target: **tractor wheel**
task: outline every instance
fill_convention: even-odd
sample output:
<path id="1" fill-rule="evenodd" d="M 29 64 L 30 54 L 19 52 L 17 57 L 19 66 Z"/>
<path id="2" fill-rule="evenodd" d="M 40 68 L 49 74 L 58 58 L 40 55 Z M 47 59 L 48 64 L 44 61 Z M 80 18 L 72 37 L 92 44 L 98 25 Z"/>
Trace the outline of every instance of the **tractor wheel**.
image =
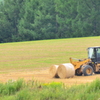
<path id="1" fill-rule="evenodd" d="M 95 72 L 95 74 L 100 74 L 100 72 Z"/>
<path id="2" fill-rule="evenodd" d="M 93 73 L 93 68 L 89 65 L 85 65 L 87 66 L 84 66 L 83 72 L 84 76 L 91 76 Z"/>
<path id="3" fill-rule="evenodd" d="M 80 68 L 79 68 L 75 70 L 75 75 L 80 76 L 82 76 L 82 71 L 81 73 Z"/>

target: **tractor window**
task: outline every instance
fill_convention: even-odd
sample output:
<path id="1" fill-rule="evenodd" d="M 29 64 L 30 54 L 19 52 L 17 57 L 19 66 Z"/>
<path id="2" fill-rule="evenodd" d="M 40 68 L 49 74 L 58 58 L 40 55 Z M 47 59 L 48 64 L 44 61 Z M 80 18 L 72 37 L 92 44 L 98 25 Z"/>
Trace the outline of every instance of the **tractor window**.
<path id="1" fill-rule="evenodd" d="M 92 48 L 88 49 L 88 57 L 90 58 L 94 58 L 95 56 L 94 50 L 95 49 Z"/>
<path id="2" fill-rule="evenodd" d="M 96 49 L 97 53 L 97 61 L 99 61 L 100 63 L 100 48 L 98 48 Z"/>
<path id="3" fill-rule="evenodd" d="M 97 50 L 96 48 L 97 54 L 99 57 L 100 55 L 100 48 L 98 48 Z"/>

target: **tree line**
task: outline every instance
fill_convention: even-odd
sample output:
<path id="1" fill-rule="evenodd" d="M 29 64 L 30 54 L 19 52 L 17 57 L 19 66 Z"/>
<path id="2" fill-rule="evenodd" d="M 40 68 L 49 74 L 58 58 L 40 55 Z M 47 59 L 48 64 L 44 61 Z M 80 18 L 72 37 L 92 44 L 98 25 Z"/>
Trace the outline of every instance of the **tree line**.
<path id="1" fill-rule="evenodd" d="M 65 38 L 79 37 L 94 36 L 99 36 L 100 34 L 100 27 L 99 29 L 100 21 L 100 1 L 98 0 L 0 0 L 0 43 L 5 42 L 27 41 L 36 40 L 48 39 Z"/>

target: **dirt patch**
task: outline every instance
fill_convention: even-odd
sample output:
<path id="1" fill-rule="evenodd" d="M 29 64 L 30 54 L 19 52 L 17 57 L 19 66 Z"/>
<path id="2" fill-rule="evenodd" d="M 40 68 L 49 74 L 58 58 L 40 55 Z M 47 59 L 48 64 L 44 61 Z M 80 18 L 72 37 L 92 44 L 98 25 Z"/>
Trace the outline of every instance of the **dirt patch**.
<path id="1" fill-rule="evenodd" d="M 12 71 L 5 73 L 2 74 L 1 72 L 0 77 L 0 82 L 6 82 L 11 79 L 14 80 L 18 80 L 16 79 L 22 78 L 27 81 L 29 80 L 33 80 L 34 79 L 38 81 L 47 83 L 52 82 L 62 82 L 68 85 L 72 85 L 76 84 L 76 85 L 84 83 L 89 83 L 96 79 L 96 78 L 100 78 L 100 74 L 95 74 L 91 76 L 75 76 L 72 78 L 61 79 L 59 78 L 51 78 L 48 72 L 48 68 L 46 69 L 37 70 L 31 71 L 33 70 L 29 71 L 31 70 L 23 71 L 19 71 L 15 72 L 17 71 Z"/>

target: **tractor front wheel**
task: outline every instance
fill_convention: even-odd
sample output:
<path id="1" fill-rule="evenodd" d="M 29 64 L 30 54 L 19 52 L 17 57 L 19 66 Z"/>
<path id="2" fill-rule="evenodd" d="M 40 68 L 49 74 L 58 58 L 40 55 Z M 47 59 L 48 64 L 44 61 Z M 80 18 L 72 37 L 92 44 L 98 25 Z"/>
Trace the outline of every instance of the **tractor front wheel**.
<path id="1" fill-rule="evenodd" d="M 80 68 L 79 68 L 75 70 L 75 75 L 80 76 L 82 76 L 82 73 Z"/>
<path id="2" fill-rule="evenodd" d="M 84 76 L 91 76 L 93 73 L 93 68 L 89 65 L 85 65 L 87 66 L 84 66 L 83 72 Z"/>

